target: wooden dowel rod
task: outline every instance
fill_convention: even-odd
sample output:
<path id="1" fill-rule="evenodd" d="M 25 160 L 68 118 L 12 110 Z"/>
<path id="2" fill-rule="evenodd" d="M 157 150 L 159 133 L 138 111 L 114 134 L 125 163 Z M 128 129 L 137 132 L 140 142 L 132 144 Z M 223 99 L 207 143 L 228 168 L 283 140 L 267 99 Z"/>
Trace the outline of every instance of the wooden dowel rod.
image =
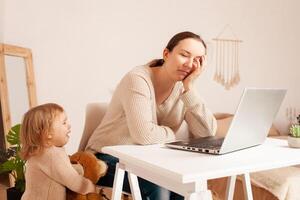
<path id="1" fill-rule="evenodd" d="M 236 42 L 244 42 L 242 40 L 228 39 L 214 38 L 211 40 L 219 41 L 223 41 Z"/>

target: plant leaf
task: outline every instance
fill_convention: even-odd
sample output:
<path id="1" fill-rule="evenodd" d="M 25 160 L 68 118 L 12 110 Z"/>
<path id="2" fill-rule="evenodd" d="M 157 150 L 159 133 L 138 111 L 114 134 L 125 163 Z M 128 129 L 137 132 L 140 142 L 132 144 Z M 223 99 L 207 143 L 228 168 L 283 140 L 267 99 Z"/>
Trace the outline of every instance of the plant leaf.
<path id="1" fill-rule="evenodd" d="M 25 190 L 25 179 L 21 180 L 17 180 L 15 183 L 16 190 L 17 189 L 18 189 L 22 192 L 26 191 Z"/>
<path id="2" fill-rule="evenodd" d="M 7 161 L 1 164 L 0 165 L 0 174 L 6 172 L 10 172 L 16 169 L 16 165 L 15 164 L 14 159 L 10 159 L 12 160 L 7 160 Z"/>
<path id="3" fill-rule="evenodd" d="M 8 139 L 6 140 L 10 143 L 8 144 L 15 145 L 19 145 L 20 143 L 19 135 L 20 131 L 21 124 L 20 126 L 20 124 L 16 124 L 18 125 L 13 126 L 9 131 L 6 138 Z"/>
<path id="4" fill-rule="evenodd" d="M 25 187 L 25 183 L 24 170 L 25 161 L 21 159 L 21 158 L 18 153 L 21 149 L 20 140 L 20 130 L 21 126 L 22 125 L 18 124 L 11 128 L 6 137 L 8 143 L 12 145 L 11 147 L 6 150 L 6 159 L 7 160 L 2 163 L 0 163 L 0 174 L 6 172 L 10 173 L 15 179 L 15 187 L 21 190 L 22 191 L 24 191 Z"/>
<path id="5" fill-rule="evenodd" d="M 18 155 L 15 160 L 15 164 L 16 168 L 15 170 L 17 175 L 16 180 L 16 181 L 25 179 L 24 174 L 24 168 L 25 162 L 26 161 L 22 160 Z"/>

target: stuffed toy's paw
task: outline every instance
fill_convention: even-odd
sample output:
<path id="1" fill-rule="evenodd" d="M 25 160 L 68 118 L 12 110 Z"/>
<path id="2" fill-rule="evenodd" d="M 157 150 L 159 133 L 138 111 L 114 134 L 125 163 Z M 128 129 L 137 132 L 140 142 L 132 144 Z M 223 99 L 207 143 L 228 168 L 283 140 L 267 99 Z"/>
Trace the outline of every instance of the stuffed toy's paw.
<path id="1" fill-rule="evenodd" d="M 67 200 L 105 200 L 101 194 L 94 193 L 90 193 L 85 195 L 78 194 L 73 192 L 69 190 L 67 192 Z"/>
<path id="2" fill-rule="evenodd" d="M 84 171 L 84 175 L 83 176 L 89 179 L 95 184 L 96 184 L 100 177 L 104 176 L 106 174 L 107 166 L 105 162 L 97 159 L 95 155 L 89 152 L 84 152 L 80 151 L 70 156 L 70 160 L 72 164 L 79 164 L 83 167 Z"/>
<path id="3" fill-rule="evenodd" d="M 80 151 L 70 156 L 70 162 L 73 164 L 79 164 L 82 166 L 83 170 L 83 176 L 89 179 L 95 184 L 96 184 L 101 177 L 105 175 L 107 170 L 107 166 L 105 162 L 97 159 L 95 155 L 89 152 L 84 152 Z M 67 200 L 103 200 L 103 197 L 99 194 L 95 193 L 91 193 L 86 195 L 82 195 L 69 190 L 67 190 Z"/>
<path id="4" fill-rule="evenodd" d="M 88 195 L 87 193 L 87 198 L 85 199 L 90 200 L 104 200 L 102 196 L 100 195 L 102 194 L 93 193 L 89 193 Z"/>

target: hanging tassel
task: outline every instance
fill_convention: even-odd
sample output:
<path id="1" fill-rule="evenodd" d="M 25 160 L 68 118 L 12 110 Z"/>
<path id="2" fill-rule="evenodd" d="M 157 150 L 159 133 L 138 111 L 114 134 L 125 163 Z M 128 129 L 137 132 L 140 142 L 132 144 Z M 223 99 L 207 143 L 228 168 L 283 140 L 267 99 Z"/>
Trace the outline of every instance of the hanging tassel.
<path id="1" fill-rule="evenodd" d="M 224 39 L 216 38 L 218 39 L 213 39 L 216 43 L 216 66 L 215 73 L 213 79 L 215 81 L 223 86 L 227 90 L 229 90 L 240 82 L 239 67 L 239 46 L 240 40 Z"/>
<path id="2" fill-rule="evenodd" d="M 215 55 L 216 61 L 216 66 L 215 73 L 213 77 L 213 80 L 225 87 L 226 90 L 229 90 L 240 82 L 239 67 L 239 43 L 243 41 L 238 39 L 232 30 L 231 26 L 228 23 L 217 36 L 217 37 L 213 39 L 215 41 L 216 57 Z M 229 30 L 233 39 L 227 38 L 222 38 L 222 36 L 226 30 Z"/>
<path id="3" fill-rule="evenodd" d="M 220 55 L 219 49 L 220 51 L 220 42 L 218 41 L 216 41 L 216 49 L 215 47 L 216 51 L 215 53 L 216 57 L 216 68 L 213 80 L 217 82 L 218 82 L 219 76 L 220 61 L 219 56 L 220 58 L 219 53 Z"/>

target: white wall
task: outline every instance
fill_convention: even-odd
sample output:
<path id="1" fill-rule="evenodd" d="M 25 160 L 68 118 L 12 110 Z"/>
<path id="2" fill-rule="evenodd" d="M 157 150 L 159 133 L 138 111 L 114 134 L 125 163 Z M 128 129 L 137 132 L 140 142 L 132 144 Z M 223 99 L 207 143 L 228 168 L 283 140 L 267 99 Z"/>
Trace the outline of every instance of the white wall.
<path id="1" fill-rule="evenodd" d="M 5 6 L 4 8 L 4 0 L 0 0 L 0 43 L 2 43 L 4 39 L 4 14 L 5 16 L 4 12 L 5 8 L 4 10 Z"/>
<path id="2" fill-rule="evenodd" d="M 5 7 L 5 42 L 31 48 L 33 52 L 38 97 L 39 103 L 56 102 L 64 106 L 73 125 L 73 134 L 67 148 L 68 152 L 73 152 L 77 149 L 84 122 L 85 105 L 89 102 L 109 101 L 112 91 L 122 76 L 134 66 L 146 63 L 153 58 L 160 57 L 162 50 L 172 35 L 180 31 L 189 30 L 201 34 L 206 40 L 210 48 L 213 48 L 212 38 L 216 37 L 226 24 L 230 24 L 234 32 L 243 42 L 241 48 L 241 83 L 231 91 L 226 91 L 212 80 L 214 70 L 213 53 L 211 53 L 210 64 L 206 72 L 198 82 L 200 92 L 210 108 L 215 112 L 234 112 L 243 88 L 247 86 L 288 88 L 289 90 L 275 123 L 282 131 L 286 131 L 286 123 L 285 110 L 288 105 L 300 108 L 298 88 L 299 61 L 298 57 L 300 42 L 297 38 L 300 34 L 300 28 L 298 10 L 300 2 L 296 0 L 226 0 L 222 1 L 214 0 L 192 0 L 188 1 L 172 0 L 151 0 L 104 1 L 94 0 L 85 1 L 79 0 L 54 0 L 50 1 L 32 0 L 23 1 L 13 0 L 6 0 Z"/>

